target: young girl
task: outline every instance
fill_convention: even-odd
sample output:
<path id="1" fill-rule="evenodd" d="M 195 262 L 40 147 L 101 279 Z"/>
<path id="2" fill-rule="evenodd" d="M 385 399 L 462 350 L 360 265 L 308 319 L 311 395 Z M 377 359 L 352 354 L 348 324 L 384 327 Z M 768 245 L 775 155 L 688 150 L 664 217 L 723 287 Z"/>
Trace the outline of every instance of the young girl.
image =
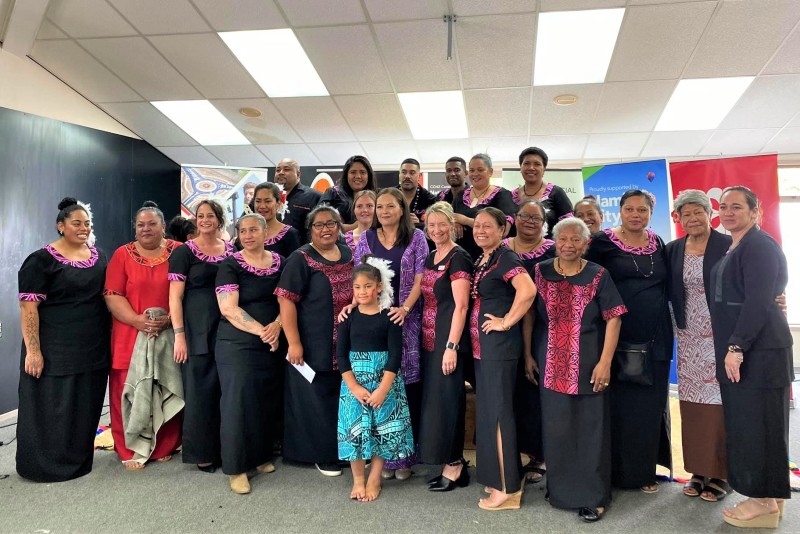
<path id="1" fill-rule="evenodd" d="M 338 446 L 340 459 L 350 461 L 354 480 L 351 498 L 365 503 L 377 499 L 381 491 L 381 473 L 385 460 L 406 458 L 414 452 L 412 431 L 405 388 L 401 377 L 397 374 L 401 364 L 402 346 L 402 327 L 393 323 L 387 315 L 392 302 L 391 272 L 386 261 L 365 255 L 364 262 L 353 270 L 353 287 L 355 300 L 358 305 L 338 327 L 337 355 L 338 367 L 343 379 L 340 395 L 338 422 Z M 371 459 L 369 479 L 365 480 L 365 459 Z"/>

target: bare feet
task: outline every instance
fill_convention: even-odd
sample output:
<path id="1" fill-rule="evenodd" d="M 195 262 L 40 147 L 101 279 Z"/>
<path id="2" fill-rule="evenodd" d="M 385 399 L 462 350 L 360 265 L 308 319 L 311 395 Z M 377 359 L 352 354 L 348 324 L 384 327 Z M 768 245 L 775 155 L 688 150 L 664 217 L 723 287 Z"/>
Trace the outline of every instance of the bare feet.
<path id="1" fill-rule="evenodd" d="M 499 506 L 508 500 L 509 496 L 507 493 L 493 489 L 492 489 L 488 497 L 480 499 L 480 502 L 485 506 L 490 508 L 494 508 Z"/>
<path id="2" fill-rule="evenodd" d="M 658 482 L 654 482 L 653 484 L 645 485 L 640 488 L 642 492 L 649 494 L 653 494 L 658 492 L 659 490 L 659 486 Z"/>
<path id="3" fill-rule="evenodd" d="M 774 499 L 755 499 L 751 498 L 737 504 L 734 508 L 724 509 L 724 516 L 742 521 L 748 521 L 760 516 L 779 512 L 778 506 Z"/>
<path id="4" fill-rule="evenodd" d="M 366 486 L 363 478 L 360 480 L 354 480 L 353 488 L 352 488 L 350 496 L 351 499 L 361 501 L 365 498 L 366 494 Z"/>
<path id="5" fill-rule="evenodd" d="M 145 465 L 144 463 L 139 462 L 135 460 L 127 460 L 122 462 L 122 464 L 126 470 L 132 471 L 144 469 Z"/>
<path id="6" fill-rule="evenodd" d="M 381 492 L 381 483 L 379 479 L 377 482 L 372 480 L 371 476 L 366 485 L 366 489 L 364 497 L 360 499 L 360 502 L 370 502 L 376 500 L 379 496 Z"/>
<path id="7" fill-rule="evenodd" d="M 172 455 L 167 455 L 165 456 L 154 460 L 157 462 L 162 463 L 164 463 L 169 461 L 172 459 Z"/>

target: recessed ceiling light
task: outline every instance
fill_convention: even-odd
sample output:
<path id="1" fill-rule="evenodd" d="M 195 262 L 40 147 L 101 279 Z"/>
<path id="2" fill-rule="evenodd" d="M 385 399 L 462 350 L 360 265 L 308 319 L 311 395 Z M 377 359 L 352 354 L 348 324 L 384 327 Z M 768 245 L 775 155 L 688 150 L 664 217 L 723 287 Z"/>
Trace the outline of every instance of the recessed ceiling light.
<path id="1" fill-rule="evenodd" d="M 262 116 L 262 112 L 256 108 L 250 107 L 243 107 L 239 109 L 239 113 L 243 116 L 249 118 L 257 118 Z"/>
<path id="2" fill-rule="evenodd" d="M 462 91 L 439 91 L 433 92 L 399 93 L 400 102 L 414 139 L 460 139 L 468 137 L 466 118 Z"/>
<path id="3" fill-rule="evenodd" d="M 552 85 L 596 83 L 604 82 L 624 14 L 625 8 L 539 13 L 538 18 L 534 78 L 534 86 Z"/>
<path id="4" fill-rule="evenodd" d="M 577 95 L 569 94 L 562 94 L 564 95 L 559 95 L 554 98 L 553 101 L 556 105 L 563 106 L 568 106 L 576 103 L 578 99 Z"/>
<path id="5" fill-rule="evenodd" d="M 727 78 L 685 79 L 679 82 L 664 110 L 655 128 L 656 131 L 708 130 L 717 128 L 732 108 L 751 84 L 755 77 L 729 77 Z"/>
<path id="6" fill-rule="evenodd" d="M 266 93 L 269 97 L 328 96 L 328 92 L 311 62 L 291 29 L 279 29 L 277 30 L 267 30 L 220 32 L 219 35 L 245 68 Z"/>
<path id="7" fill-rule="evenodd" d="M 156 101 L 151 103 L 172 121 L 200 144 L 209 146 L 218 145 L 250 145 L 249 141 L 207 100 L 191 100 L 187 101 Z"/>

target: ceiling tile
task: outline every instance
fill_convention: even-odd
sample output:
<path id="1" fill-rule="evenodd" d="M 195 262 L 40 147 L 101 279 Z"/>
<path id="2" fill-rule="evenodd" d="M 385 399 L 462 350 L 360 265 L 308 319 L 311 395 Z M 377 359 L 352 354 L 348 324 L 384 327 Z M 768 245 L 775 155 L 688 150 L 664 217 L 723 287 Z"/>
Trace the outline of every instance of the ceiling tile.
<path id="1" fill-rule="evenodd" d="M 470 137 L 500 137 L 527 136 L 530 105 L 531 88 L 524 88 L 463 91 Z"/>
<path id="2" fill-rule="evenodd" d="M 445 0 L 404 0 L 401 2 L 394 0 L 365 0 L 365 4 L 372 22 L 379 22 L 409 20 L 435 18 L 442 20 L 443 16 L 449 13 L 448 2 Z"/>
<path id="3" fill-rule="evenodd" d="M 113 117 L 152 145 L 157 146 L 188 146 L 197 145 L 197 142 L 176 125 L 156 108 L 148 102 L 133 102 L 131 103 L 111 103 L 101 104 L 102 108 Z"/>
<path id="4" fill-rule="evenodd" d="M 483 138 L 472 138 L 471 141 L 472 154 L 481 153 L 485 153 L 491 156 L 495 169 L 502 162 L 516 162 L 521 151 L 528 146 L 528 136 L 522 137 L 505 137 Z"/>
<path id="5" fill-rule="evenodd" d="M 411 139 L 411 134 L 401 107 L 395 94 L 382 94 L 378 95 L 363 95 L 341 96 L 333 97 L 344 117 L 357 138 L 361 141 Z"/>
<path id="6" fill-rule="evenodd" d="M 582 85 L 571 85 L 534 87 L 531 112 L 530 135 L 546 135 L 587 133 L 591 131 L 592 123 L 602 89 L 602 84 L 586 84 Z M 560 94 L 573 94 L 579 97 L 575 104 L 568 106 L 560 106 L 553 103 L 553 99 Z"/>
<path id="7" fill-rule="evenodd" d="M 331 95 L 344 94 L 382 93 L 393 91 L 391 84 L 371 32 L 367 25 L 312 28 L 296 30 L 297 37 L 326 87 Z"/>
<path id="8" fill-rule="evenodd" d="M 762 74 L 800 73 L 800 26 L 798 26 L 789 36 L 775 55 L 765 68 Z"/>
<path id="9" fill-rule="evenodd" d="M 763 148 L 762 152 L 768 153 L 789 154 L 800 154 L 800 127 L 796 128 L 785 128 L 779 133 Z"/>
<path id="10" fill-rule="evenodd" d="M 399 140 L 397 141 L 380 141 L 362 142 L 361 145 L 364 149 L 368 158 L 373 165 L 394 165 L 398 166 L 399 162 L 406 158 L 414 158 L 421 162 L 422 167 L 426 166 L 427 162 L 420 158 L 414 141 L 408 140 Z"/>
<path id="11" fill-rule="evenodd" d="M 306 144 L 282 144 L 278 145 L 269 144 L 265 145 L 257 145 L 257 148 L 268 157 L 271 161 L 278 162 L 285 158 L 293 159 L 298 162 L 301 167 L 306 166 L 321 165 L 321 163 Z"/>
<path id="12" fill-rule="evenodd" d="M 541 11 L 566 11 L 575 10 L 596 9 L 626 7 L 626 0 L 541 0 Z"/>
<path id="13" fill-rule="evenodd" d="M 648 131 L 652 130 L 657 122 L 676 85 L 675 81 L 641 81 L 639 82 L 613 82 L 604 84 L 601 98 L 595 117 L 592 132 L 597 133 L 602 133 Z"/>
<path id="14" fill-rule="evenodd" d="M 456 26 L 456 37 L 459 63 L 461 67 L 463 88 L 517 87 L 531 85 L 536 14 L 522 14 L 520 15 L 502 15 L 464 18 L 459 20 Z"/>
<path id="15" fill-rule="evenodd" d="M 446 60 L 446 38 L 447 26 L 440 20 L 419 21 L 375 24 L 374 29 L 393 83 L 398 92 L 411 92 L 461 89 L 456 62 Z"/>
<path id="16" fill-rule="evenodd" d="M 580 160 L 583 156 L 584 151 L 588 140 L 589 135 L 553 135 L 549 136 L 530 136 L 528 140 L 528 146 L 537 146 L 542 148 L 548 154 L 549 164 L 551 162 Z"/>
<path id="17" fill-rule="evenodd" d="M 614 54 L 607 73 L 607 81 L 647 80 L 654 79 L 678 79 L 714 12 L 716 1 L 628 8 L 620 30 Z"/>
<path id="18" fill-rule="evenodd" d="M 760 72 L 776 51 L 781 43 L 800 19 L 800 3 L 795 0 L 763 0 L 758 2 L 722 2 L 707 31 L 706 31 L 684 73 L 684 78 L 754 75 Z"/>
<path id="19" fill-rule="evenodd" d="M 209 31 L 209 27 L 197 11 L 188 0 L 137 0 L 133 2 L 126 0 L 107 0 L 132 24 L 144 35 L 161 34 L 190 33 Z"/>
<path id="20" fill-rule="evenodd" d="M 485 0 L 452 0 L 453 6 L 453 13 L 460 17 L 468 16 L 500 14 L 532 12 L 536 11 L 536 0 L 493 0 L 489 2 Z"/>
<path id="21" fill-rule="evenodd" d="M 86 98 L 94 102 L 127 101 L 136 101 L 143 100 L 140 96 L 99 62 L 73 41 L 35 41 L 29 56 Z"/>
<path id="22" fill-rule="evenodd" d="M 641 153 L 641 157 L 692 156 L 698 153 L 709 138 L 713 131 L 676 131 L 674 132 L 653 132 L 650 137 Z"/>
<path id="23" fill-rule="evenodd" d="M 787 127 L 791 128 L 796 127 L 800 127 L 800 113 L 798 113 L 794 118 L 792 121 L 791 120 L 787 126 Z"/>
<path id="24" fill-rule="evenodd" d="M 443 166 L 446 160 L 455 155 L 463 155 L 464 159 L 468 161 L 471 150 L 471 144 L 469 140 L 432 140 L 416 141 L 417 150 L 421 157 L 420 161 L 426 162 L 426 165 L 440 164 Z"/>
<path id="25" fill-rule="evenodd" d="M 648 133 L 613 133 L 611 134 L 592 134 L 589 138 L 585 153 L 585 158 L 632 158 L 638 156 L 648 136 Z"/>
<path id="26" fill-rule="evenodd" d="M 45 18 L 42 23 L 36 36 L 36 39 L 42 40 L 43 39 L 59 39 L 68 38 L 68 36 L 57 27 L 48 19 Z M 2 6 L 2 1 L 0 1 L 0 9 Z"/>
<path id="27" fill-rule="evenodd" d="M 356 142 L 347 142 L 343 143 L 313 143 L 307 144 L 321 162 L 322 165 L 343 165 L 351 156 L 356 155 L 363 154 L 364 150 L 360 144 Z"/>
<path id="28" fill-rule="evenodd" d="M 324 26 L 367 22 L 359 0 L 338 0 L 334 2 L 327 0 L 276 0 L 279 4 L 292 26 L 298 27 L 309 26 Z"/>
<path id="29" fill-rule="evenodd" d="M 203 34 L 188 34 L 149 37 L 149 40 L 156 48 L 187 80 L 194 85 L 206 99 L 265 97 L 264 93 L 258 85 L 216 33 L 205 33 Z"/>
<path id="30" fill-rule="evenodd" d="M 628 4 L 632 6 L 635 5 L 641 5 L 664 4 L 675 4 L 682 3 L 701 2 L 705 2 L 709 0 L 628 0 Z"/>
<path id="31" fill-rule="evenodd" d="M 223 164 L 202 146 L 195 146 L 191 147 L 155 147 L 179 165 L 206 165 L 219 166 Z"/>
<path id="32" fill-rule="evenodd" d="M 699 153 L 700 155 L 717 156 L 742 155 L 758 153 L 764 146 L 780 129 L 777 128 L 761 129 L 725 130 L 715 131 Z"/>
<path id="33" fill-rule="evenodd" d="M 287 143 L 300 143 L 302 140 L 270 101 L 265 98 L 258 99 L 212 100 L 212 104 L 251 142 L 260 145 Z M 254 118 L 249 118 L 242 115 L 238 110 L 248 107 L 261 111 L 262 116 Z"/>
<path id="34" fill-rule="evenodd" d="M 783 127 L 800 111 L 800 75 L 783 75 L 781 76 L 765 76 L 757 77 L 723 121 L 719 128 L 728 129 Z"/>
<path id="35" fill-rule="evenodd" d="M 137 35 L 136 30 L 112 7 L 104 0 L 52 0 L 48 7 L 47 17 L 63 31 L 73 38 L 108 37 Z"/>
<path id="36" fill-rule="evenodd" d="M 81 40 L 79 43 L 135 90 L 148 100 L 180 100 L 202 98 L 199 93 L 142 37 L 128 37 L 124 38 L 98 39 Z"/>
<path id="37" fill-rule="evenodd" d="M 230 3 L 217 0 L 191 0 L 215 31 L 235 31 L 273 29 L 286 28 L 288 25 L 272 0 L 236 0 L 235 8 L 231 8 Z"/>
<path id="38" fill-rule="evenodd" d="M 211 154 L 221 161 L 223 165 L 233 167 L 266 167 L 275 165 L 267 158 L 255 147 L 251 145 L 247 145 L 239 146 L 233 145 L 231 146 L 211 146 L 205 147 Z"/>
<path id="39" fill-rule="evenodd" d="M 302 97 L 298 98 L 278 98 L 272 99 L 273 103 L 305 142 L 332 142 L 355 141 L 355 138 L 331 97 Z"/>

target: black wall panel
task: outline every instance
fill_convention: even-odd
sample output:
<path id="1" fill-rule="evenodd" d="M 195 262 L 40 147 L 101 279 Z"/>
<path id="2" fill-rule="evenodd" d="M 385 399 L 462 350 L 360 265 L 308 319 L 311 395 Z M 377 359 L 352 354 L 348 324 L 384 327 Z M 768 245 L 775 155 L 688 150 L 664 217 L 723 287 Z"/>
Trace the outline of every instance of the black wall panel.
<path id="1" fill-rule="evenodd" d="M 144 200 L 156 201 L 168 218 L 178 213 L 180 204 L 180 167 L 144 141 L 0 108 L 0 324 L 0 414 L 16 408 L 21 342 L 17 293 L 17 270 L 27 255 L 57 238 L 55 223 L 58 202 L 67 195 L 91 204 L 98 247 L 109 257 L 118 246 L 133 239 L 132 217 Z"/>

